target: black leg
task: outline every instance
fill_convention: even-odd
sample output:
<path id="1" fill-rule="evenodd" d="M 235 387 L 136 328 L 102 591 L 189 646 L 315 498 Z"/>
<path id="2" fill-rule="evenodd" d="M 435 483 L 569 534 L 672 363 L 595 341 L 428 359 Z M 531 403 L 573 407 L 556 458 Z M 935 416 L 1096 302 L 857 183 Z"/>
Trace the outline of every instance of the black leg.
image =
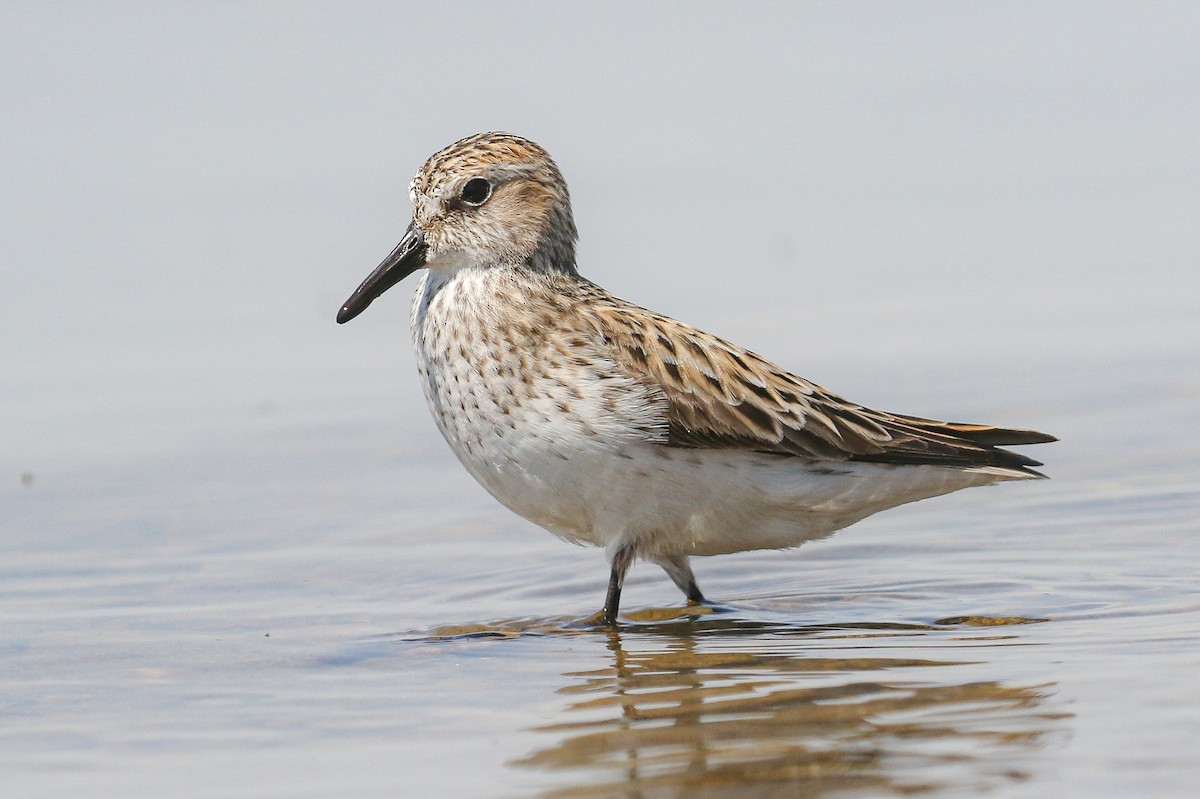
<path id="1" fill-rule="evenodd" d="M 658 559 L 654 562 L 661 566 L 676 585 L 685 595 L 690 603 L 699 604 L 704 603 L 705 599 L 699 588 L 686 556 L 678 556 Z"/>
<path id="2" fill-rule="evenodd" d="M 626 545 L 617 550 L 612 562 L 612 568 L 602 616 L 605 623 L 611 625 L 616 623 L 620 600 L 625 574 L 632 562 L 634 555 L 634 550 L 632 546 Z"/>

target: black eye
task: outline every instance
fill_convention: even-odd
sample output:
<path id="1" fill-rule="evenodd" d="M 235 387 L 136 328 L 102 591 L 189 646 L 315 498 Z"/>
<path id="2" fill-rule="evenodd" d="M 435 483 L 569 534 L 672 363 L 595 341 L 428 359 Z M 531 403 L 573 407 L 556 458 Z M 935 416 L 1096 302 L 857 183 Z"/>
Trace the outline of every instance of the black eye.
<path id="1" fill-rule="evenodd" d="M 460 195 L 462 200 L 469 205 L 478 206 L 487 200 L 492 190 L 492 187 L 489 181 L 483 178 L 473 178 L 466 183 L 463 187 Z"/>

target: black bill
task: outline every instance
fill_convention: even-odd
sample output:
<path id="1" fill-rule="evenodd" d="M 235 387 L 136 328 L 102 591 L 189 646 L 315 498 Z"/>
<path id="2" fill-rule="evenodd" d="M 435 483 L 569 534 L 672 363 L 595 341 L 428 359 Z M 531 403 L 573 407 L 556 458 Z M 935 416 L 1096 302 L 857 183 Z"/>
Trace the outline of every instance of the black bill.
<path id="1" fill-rule="evenodd" d="M 371 302 L 413 272 L 425 265 L 427 248 L 421 229 L 413 222 L 409 226 L 403 238 L 393 250 L 360 285 L 343 305 L 337 316 L 337 322 L 341 324 L 350 321 L 367 308 Z"/>

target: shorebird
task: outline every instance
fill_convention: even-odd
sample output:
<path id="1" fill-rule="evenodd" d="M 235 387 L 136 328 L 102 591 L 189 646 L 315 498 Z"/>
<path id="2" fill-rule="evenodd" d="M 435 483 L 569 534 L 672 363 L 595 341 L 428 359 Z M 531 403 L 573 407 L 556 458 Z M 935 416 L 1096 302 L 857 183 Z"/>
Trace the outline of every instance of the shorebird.
<path id="1" fill-rule="evenodd" d="M 705 602 L 688 557 L 795 546 L 831 533 L 884 509 L 973 486 L 1045 477 L 1034 469 L 1040 462 L 1000 447 L 1055 441 L 1053 436 L 1029 430 L 940 421 L 874 410 L 842 398 L 730 342 L 614 296 L 578 274 L 575 253 L 577 234 L 566 183 L 548 152 L 531 140 L 491 131 L 462 139 L 431 156 L 409 185 L 413 218 L 399 244 L 350 296 L 336 318 L 345 324 L 396 283 L 423 267 L 409 318 L 421 383 L 435 422 L 461 463 L 503 506 L 568 541 L 605 547 L 612 568 L 601 619 L 614 625 L 626 571 L 637 557 L 659 564 L 692 603 Z"/>

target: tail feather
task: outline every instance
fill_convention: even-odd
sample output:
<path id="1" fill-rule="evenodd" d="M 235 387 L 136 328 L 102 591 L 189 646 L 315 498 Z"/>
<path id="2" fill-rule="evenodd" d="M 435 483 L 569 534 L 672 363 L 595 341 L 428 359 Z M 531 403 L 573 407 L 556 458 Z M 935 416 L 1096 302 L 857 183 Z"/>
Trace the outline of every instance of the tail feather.
<path id="1" fill-rule="evenodd" d="M 889 415 L 898 430 L 905 430 L 916 436 L 901 446 L 876 453 L 855 456 L 855 459 L 875 462 L 941 465 L 971 468 L 995 468 L 1012 471 L 1021 476 L 1043 478 L 1047 476 L 1030 467 L 1042 466 L 1042 462 L 1020 453 L 1001 448 L 1005 446 L 1055 442 L 1058 438 L 1038 431 L 934 420 L 893 414 Z"/>
<path id="2" fill-rule="evenodd" d="M 1005 428 L 981 425 L 951 422 L 943 424 L 963 438 L 976 443 L 992 446 L 998 446 L 1049 443 L 1057 441 L 1057 437 L 1034 430 Z"/>

